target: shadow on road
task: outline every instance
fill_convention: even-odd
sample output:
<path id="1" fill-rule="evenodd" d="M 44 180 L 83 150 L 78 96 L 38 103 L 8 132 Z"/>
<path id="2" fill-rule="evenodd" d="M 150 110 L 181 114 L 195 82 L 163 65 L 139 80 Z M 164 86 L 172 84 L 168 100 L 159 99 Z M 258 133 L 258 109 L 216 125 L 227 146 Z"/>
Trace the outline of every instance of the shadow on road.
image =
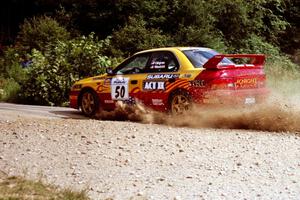
<path id="1" fill-rule="evenodd" d="M 90 119 L 86 117 L 79 111 L 74 110 L 74 111 L 67 110 L 65 111 L 49 111 L 49 113 L 54 114 L 59 118 L 68 119 Z"/>

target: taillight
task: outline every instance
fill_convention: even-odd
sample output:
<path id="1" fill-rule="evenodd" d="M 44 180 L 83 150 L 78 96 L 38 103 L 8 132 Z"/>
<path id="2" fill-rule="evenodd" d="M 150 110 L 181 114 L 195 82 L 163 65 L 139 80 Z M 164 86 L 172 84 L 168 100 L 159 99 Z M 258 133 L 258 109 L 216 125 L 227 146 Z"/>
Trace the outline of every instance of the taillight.
<path id="1" fill-rule="evenodd" d="M 211 84 L 211 89 L 214 90 L 234 90 L 235 88 L 235 84 L 233 79 L 227 78 L 225 79 L 215 79 L 211 81 L 210 86 Z"/>

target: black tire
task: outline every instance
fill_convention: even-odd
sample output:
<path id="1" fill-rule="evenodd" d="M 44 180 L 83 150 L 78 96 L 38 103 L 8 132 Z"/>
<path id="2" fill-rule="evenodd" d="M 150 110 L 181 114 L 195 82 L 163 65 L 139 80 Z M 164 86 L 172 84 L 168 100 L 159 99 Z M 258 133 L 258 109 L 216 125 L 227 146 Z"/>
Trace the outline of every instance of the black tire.
<path id="1" fill-rule="evenodd" d="M 181 90 L 176 90 L 178 91 L 174 91 L 170 96 L 169 101 L 169 110 L 171 114 L 182 114 L 187 111 L 191 109 L 192 105 L 192 101 L 190 96 L 187 91 Z"/>
<path id="2" fill-rule="evenodd" d="M 81 94 L 80 103 L 80 107 L 83 114 L 88 117 L 94 117 L 97 112 L 99 109 L 99 99 L 97 95 L 94 91 L 90 90 L 86 90 Z"/>

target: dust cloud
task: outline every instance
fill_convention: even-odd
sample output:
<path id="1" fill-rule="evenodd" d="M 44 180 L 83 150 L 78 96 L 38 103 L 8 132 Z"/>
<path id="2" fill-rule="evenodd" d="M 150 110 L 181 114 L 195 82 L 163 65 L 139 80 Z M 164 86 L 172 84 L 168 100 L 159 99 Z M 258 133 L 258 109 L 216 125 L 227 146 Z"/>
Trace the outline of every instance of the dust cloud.
<path id="1" fill-rule="evenodd" d="M 105 120 L 129 121 L 154 124 L 160 124 L 178 127 L 205 128 L 236 129 L 245 129 L 278 132 L 300 132 L 300 112 L 287 105 L 281 105 L 274 103 L 267 103 L 262 105 L 240 108 L 214 108 L 196 107 L 187 113 L 179 115 L 172 115 L 147 109 L 140 105 L 128 106 L 125 104 L 119 104 L 115 111 L 102 111 L 98 113 L 97 118 Z"/>
<path id="2" fill-rule="evenodd" d="M 129 106 L 120 102 L 115 110 L 110 112 L 104 111 L 98 112 L 97 119 L 108 120 L 129 121 L 154 124 L 159 124 L 177 127 L 206 128 L 233 129 L 241 129 L 265 131 L 280 132 L 300 132 L 300 91 L 297 90 L 300 85 L 300 81 L 286 81 L 281 84 L 277 83 L 277 87 L 272 86 L 270 96 L 268 100 L 265 103 L 253 106 L 240 107 L 232 106 L 213 108 L 207 108 L 203 106 L 199 107 L 195 106 L 192 110 L 180 115 L 172 115 L 151 110 L 139 104 Z"/>

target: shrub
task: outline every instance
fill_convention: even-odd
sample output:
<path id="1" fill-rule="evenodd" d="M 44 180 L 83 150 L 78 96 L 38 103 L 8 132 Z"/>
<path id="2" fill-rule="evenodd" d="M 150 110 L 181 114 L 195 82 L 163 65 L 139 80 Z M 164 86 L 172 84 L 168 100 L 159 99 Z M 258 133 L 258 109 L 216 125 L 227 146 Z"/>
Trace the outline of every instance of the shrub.
<path id="1" fill-rule="evenodd" d="M 267 58 L 265 66 L 265 71 L 267 75 L 268 86 L 274 90 L 281 93 L 281 94 L 290 95 L 297 92 L 299 83 L 300 73 L 299 66 L 293 63 L 288 56 L 281 53 L 279 48 L 274 46 L 267 42 L 262 38 L 255 35 L 251 35 L 250 39 L 245 40 L 245 49 L 240 49 L 241 52 L 246 53 L 261 53 L 266 54 Z"/>
<path id="2" fill-rule="evenodd" d="M 20 90 L 20 85 L 13 79 L 8 79 L 0 78 L 0 101 L 16 102 L 18 99 L 18 94 Z"/>
<path id="3" fill-rule="evenodd" d="M 299 71 L 298 66 L 292 62 L 288 56 L 281 53 L 279 48 L 269 43 L 264 39 L 263 38 L 256 35 L 252 34 L 249 38 L 243 41 L 244 45 L 243 43 L 244 48 L 237 49 L 236 48 L 235 53 L 240 53 L 261 54 L 265 54 L 267 58 L 266 59 L 266 60 L 265 70 L 270 79 L 283 79 L 295 77 L 299 77 L 298 75 Z"/>
<path id="4" fill-rule="evenodd" d="M 4 51 L 4 55 L 0 58 L 0 72 L 1 76 L 0 77 L 0 100 L 3 101 L 15 102 L 18 101 L 18 93 L 20 90 L 20 86 L 27 78 L 26 71 L 27 70 L 22 68 L 21 63 L 23 61 L 21 57 L 19 52 L 15 49 L 11 47 L 9 47 Z"/>
<path id="5" fill-rule="evenodd" d="M 124 27 L 119 30 L 114 32 L 112 36 L 112 55 L 117 56 L 127 56 L 141 50 L 152 48 L 162 47 L 169 46 L 173 44 L 171 41 L 169 36 L 163 34 L 159 29 L 151 28 L 147 28 L 146 23 L 142 17 L 130 17 L 128 23 Z"/>
<path id="6" fill-rule="evenodd" d="M 4 80 L 1 88 L 2 93 L 1 98 L 2 100 L 19 98 L 23 102 L 32 104 L 53 105 L 61 105 L 68 101 L 68 92 L 72 84 L 77 80 L 86 77 L 104 73 L 106 67 L 111 65 L 113 60 L 103 55 L 104 52 L 109 44 L 109 39 L 99 41 L 92 32 L 89 36 L 83 36 L 70 39 L 69 34 L 66 29 L 58 24 L 54 19 L 45 16 L 33 18 L 25 21 L 18 36 L 18 45 L 13 48 L 9 48 L 5 51 L 4 56 L 0 58 L 0 72 Z M 15 95 L 20 90 L 19 96 Z"/>
<path id="7" fill-rule="evenodd" d="M 221 36 L 221 34 L 218 34 L 206 28 L 191 26 L 179 26 L 179 30 L 176 34 L 176 41 L 177 45 L 182 46 L 202 46 L 212 48 L 218 51 L 223 52 L 227 49 Z"/>
<path id="8" fill-rule="evenodd" d="M 26 79 L 26 69 L 22 68 L 22 62 L 26 61 L 25 60 L 24 56 L 21 55 L 15 48 L 11 47 L 8 47 L 4 52 L 4 53 L 3 57 L 0 57 L 0 72 L 2 77 L 5 78 L 11 78 L 15 80 L 16 82 L 21 83 Z"/>
<path id="9" fill-rule="evenodd" d="M 22 87 L 22 97 L 31 103 L 46 105 L 61 105 L 68 101 L 68 95 L 71 85 L 76 81 L 84 77 L 102 74 L 105 72 L 105 67 L 112 65 L 112 60 L 107 57 L 102 55 L 106 41 L 100 41 L 96 39 L 93 33 L 86 37 L 84 36 L 67 41 L 58 42 L 56 47 L 50 46 L 52 45 L 47 46 L 44 53 L 37 50 L 32 50 L 31 57 L 32 63 L 27 73 L 30 74 L 30 78 L 26 81 Z"/>
<path id="10" fill-rule="evenodd" d="M 265 70 L 267 75 L 268 86 L 272 89 L 280 94 L 281 94 L 286 97 L 293 97 L 291 96 L 296 95 L 299 93 L 300 76 L 300 71 L 299 66 L 291 62 L 291 60 L 286 56 L 281 56 L 272 62 L 268 62 L 267 61 Z"/>
<path id="11" fill-rule="evenodd" d="M 34 17 L 30 19 L 25 19 L 24 23 L 20 27 L 20 31 L 17 38 L 17 43 L 22 50 L 29 52 L 33 49 L 39 50 L 43 52 L 46 48 L 46 46 L 51 45 L 55 45 L 59 41 L 65 41 L 69 39 L 70 35 L 68 31 L 55 20 L 49 17 L 45 16 L 38 17 Z"/>
<path id="12" fill-rule="evenodd" d="M 280 49 L 269 43 L 263 38 L 254 34 L 251 34 L 250 37 L 244 40 L 243 41 L 243 47 L 238 49 L 239 52 L 250 53 L 263 53 L 267 55 L 269 55 L 268 58 L 268 60 L 272 61 L 272 59 L 276 59 L 280 54 Z"/>

